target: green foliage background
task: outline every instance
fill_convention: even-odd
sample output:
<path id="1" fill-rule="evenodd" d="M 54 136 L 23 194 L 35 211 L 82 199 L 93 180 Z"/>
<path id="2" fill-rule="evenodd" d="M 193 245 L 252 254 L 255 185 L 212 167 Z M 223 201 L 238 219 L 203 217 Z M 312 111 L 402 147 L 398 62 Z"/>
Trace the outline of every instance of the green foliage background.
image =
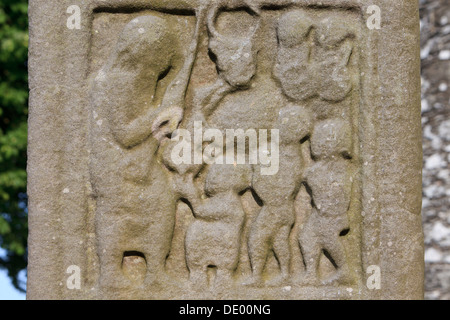
<path id="1" fill-rule="evenodd" d="M 6 269 L 15 287 L 23 291 L 25 285 L 19 281 L 18 276 L 19 272 L 27 267 L 27 224 L 26 169 L 27 123 L 28 104 L 27 73 L 28 29 L 27 0 L 0 0 L 0 247 L 6 250 L 6 256 L 0 256 L 0 269 Z"/>

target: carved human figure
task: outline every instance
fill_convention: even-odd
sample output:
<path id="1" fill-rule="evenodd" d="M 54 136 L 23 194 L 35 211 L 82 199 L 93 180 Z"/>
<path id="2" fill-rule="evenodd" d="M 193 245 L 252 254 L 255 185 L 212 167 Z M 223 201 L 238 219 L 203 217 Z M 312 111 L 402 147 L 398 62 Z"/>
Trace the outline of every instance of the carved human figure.
<path id="1" fill-rule="evenodd" d="M 310 135 L 312 126 L 312 118 L 310 112 L 304 107 L 294 104 L 289 104 L 280 110 L 277 126 L 279 130 L 279 171 L 273 175 L 263 175 L 259 169 L 254 170 L 252 186 L 262 202 L 263 206 L 251 228 L 248 243 L 249 252 L 253 276 L 247 284 L 263 285 L 263 273 L 270 249 L 274 252 L 280 267 L 280 277 L 272 280 L 270 284 L 278 285 L 287 280 L 289 276 L 290 255 L 289 236 L 295 220 L 295 211 L 294 202 L 300 188 L 304 166 L 301 148 L 301 141 Z"/>
<path id="2" fill-rule="evenodd" d="M 109 129 L 119 151 L 111 161 L 117 161 L 119 168 L 117 173 L 105 172 L 99 173 L 102 169 L 102 154 L 95 155 L 94 172 L 92 179 L 97 201 L 96 220 L 96 229 L 100 262 L 100 286 L 105 287 L 115 287 L 129 284 L 122 271 L 122 260 L 128 254 L 142 256 L 147 266 L 146 282 L 152 283 L 168 281 L 164 269 L 165 261 L 170 250 L 176 209 L 176 196 L 170 188 L 169 177 L 158 162 L 160 142 L 176 129 L 183 116 L 185 95 L 197 49 L 199 29 L 203 19 L 203 8 L 197 12 L 197 24 L 194 37 L 188 50 L 182 50 L 174 27 L 165 19 L 154 15 L 139 16 L 127 24 L 123 30 L 111 55 L 91 85 L 91 97 L 95 109 L 102 109 L 107 117 Z M 120 180 L 115 182 L 117 186 L 103 183 L 104 175 L 116 174 Z"/>
<path id="3" fill-rule="evenodd" d="M 352 137 L 351 128 L 348 122 L 340 119 L 322 120 L 315 125 L 311 139 L 311 151 L 314 162 L 305 172 L 305 182 L 311 197 L 312 211 L 309 217 L 300 233 L 299 239 L 306 268 L 306 272 L 303 282 L 310 284 L 320 284 L 318 272 L 320 257 L 322 253 L 326 255 L 337 270 L 335 274 L 328 281 L 344 282 L 349 280 L 349 271 L 345 251 L 341 237 L 346 235 L 350 230 L 348 215 L 353 185 L 354 167 L 351 160 L 352 156 Z"/>
<path id="4" fill-rule="evenodd" d="M 178 184 L 179 191 L 189 202 L 196 220 L 188 227 L 185 240 L 187 266 L 190 272 L 190 279 L 195 286 L 204 287 L 208 285 L 207 267 L 216 268 L 215 284 L 224 285 L 230 285 L 233 281 L 233 274 L 237 267 L 239 260 L 239 251 L 245 215 L 241 202 L 240 193 L 250 187 L 251 169 L 249 165 L 225 165 L 213 164 L 206 169 L 206 180 L 203 191 L 198 190 L 193 181 L 193 173 L 184 184 Z"/>

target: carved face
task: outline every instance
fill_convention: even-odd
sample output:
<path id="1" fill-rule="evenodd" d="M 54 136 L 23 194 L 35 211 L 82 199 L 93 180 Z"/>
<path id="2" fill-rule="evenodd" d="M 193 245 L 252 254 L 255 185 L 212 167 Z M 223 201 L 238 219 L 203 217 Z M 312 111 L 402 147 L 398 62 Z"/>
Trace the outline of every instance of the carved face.
<path id="1" fill-rule="evenodd" d="M 349 123 L 340 119 L 331 119 L 322 121 L 315 125 L 311 139 L 311 148 L 312 154 L 317 160 L 321 160 L 333 157 L 338 157 L 342 156 L 346 158 L 351 156 L 352 150 L 352 139 L 351 128 Z"/>
<path id="2" fill-rule="evenodd" d="M 280 47 L 285 48 L 294 48 L 299 46 L 305 41 L 313 26 L 312 20 L 301 12 L 293 11 L 283 15 L 278 22 L 277 31 L 277 35 Z"/>
<path id="3" fill-rule="evenodd" d="M 252 171 L 251 166 L 246 164 L 232 165 L 224 164 L 226 165 L 212 165 L 209 167 L 205 184 L 205 191 L 207 195 L 211 197 L 215 196 L 220 193 L 226 193 L 231 190 L 237 193 L 249 187 L 251 182 L 251 177 Z"/>
<path id="4" fill-rule="evenodd" d="M 312 117 L 309 111 L 305 107 L 297 105 L 289 105 L 279 111 L 278 125 L 280 132 L 281 144 L 297 143 L 307 136 L 311 134 L 312 124 Z"/>
<path id="5" fill-rule="evenodd" d="M 233 87 L 245 87 L 249 85 L 251 80 L 256 72 L 256 53 L 253 47 L 251 39 L 239 38 L 232 38 L 221 35 L 210 37 L 209 48 L 214 56 L 218 71 L 221 77 Z"/>

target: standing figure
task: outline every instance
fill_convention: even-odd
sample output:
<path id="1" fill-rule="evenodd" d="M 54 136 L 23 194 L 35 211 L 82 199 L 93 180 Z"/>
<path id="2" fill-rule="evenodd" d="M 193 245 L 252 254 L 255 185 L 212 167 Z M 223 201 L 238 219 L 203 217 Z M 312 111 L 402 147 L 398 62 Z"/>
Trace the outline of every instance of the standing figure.
<path id="1" fill-rule="evenodd" d="M 117 42 L 115 49 L 92 83 L 90 90 L 95 113 L 105 117 L 91 126 L 97 137 L 92 145 L 91 176 L 94 196 L 96 200 L 95 225 L 100 269 L 100 287 L 106 290 L 131 285 L 123 270 L 125 257 L 132 255 L 140 258 L 146 266 L 145 282 L 152 284 L 170 281 L 165 272 L 165 261 L 170 251 L 176 210 L 176 196 L 170 187 L 169 175 L 158 162 L 160 142 L 177 128 L 183 116 L 186 92 L 197 51 L 199 32 L 205 10 L 199 9 L 197 13 L 197 23 L 194 36 L 188 49 L 183 51 L 174 27 L 169 21 L 156 15 L 139 16 L 126 25 Z M 110 141 L 104 136 L 101 140 L 99 135 L 108 134 Z M 101 127 L 105 127 L 104 131 L 96 132 Z M 109 165 L 114 164 L 115 171 Z"/>
<path id="2" fill-rule="evenodd" d="M 308 168 L 305 174 L 305 182 L 311 197 L 312 211 L 301 232 L 299 239 L 306 267 L 305 284 L 319 284 L 318 270 L 321 255 L 324 253 L 337 270 L 335 275 L 329 281 L 344 282 L 348 280 L 349 272 L 345 251 L 341 237 L 347 235 L 350 231 L 348 215 L 351 199 L 354 175 L 354 166 L 352 162 L 352 137 L 351 128 L 348 122 L 340 119 L 322 120 L 316 124 L 311 138 L 311 151 L 314 164 Z"/>
<path id="3" fill-rule="evenodd" d="M 245 284 L 254 285 L 263 285 L 263 273 L 270 251 L 273 251 L 280 267 L 280 276 L 270 282 L 278 286 L 288 279 L 291 254 L 289 243 L 289 236 L 295 220 L 295 211 L 294 202 L 301 185 L 304 163 L 301 148 L 301 142 L 311 134 L 312 118 L 308 109 L 297 102 L 291 102 L 280 109 L 276 126 L 279 130 L 280 135 L 279 158 L 279 171 L 273 175 L 262 175 L 260 170 L 255 167 L 252 185 L 254 190 L 262 202 L 263 206 L 251 227 L 248 242 L 248 246 L 252 270 L 252 278 Z M 299 10 L 284 14 L 279 20 L 277 26 L 278 49 L 277 54 L 277 61 L 273 72 L 274 78 L 278 81 L 283 92 L 288 99 L 299 102 L 313 95 L 312 89 L 308 82 L 310 78 L 309 70 L 310 46 L 309 39 L 313 25 L 311 20 Z"/>
<path id="4" fill-rule="evenodd" d="M 257 285 L 263 284 L 263 273 L 270 250 L 274 252 L 279 264 L 281 273 L 279 278 L 273 280 L 272 284 L 278 285 L 287 280 L 289 276 L 290 255 L 289 236 L 295 221 L 295 209 L 294 202 L 301 186 L 303 170 L 303 160 L 301 146 L 301 141 L 310 135 L 312 124 L 311 115 L 306 108 L 294 104 L 290 104 L 280 110 L 277 127 L 279 131 L 279 171 L 272 175 L 262 175 L 261 170 L 255 169 L 253 174 L 252 187 L 263 203 L 263 206 L 251 228 L 248 243 L 253 278 L 246 284 Z"/>

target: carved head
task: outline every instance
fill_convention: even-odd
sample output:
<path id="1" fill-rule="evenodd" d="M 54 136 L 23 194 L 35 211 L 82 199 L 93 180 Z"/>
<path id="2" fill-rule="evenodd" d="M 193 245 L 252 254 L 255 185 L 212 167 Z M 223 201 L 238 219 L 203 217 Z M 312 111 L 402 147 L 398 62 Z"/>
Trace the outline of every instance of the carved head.
<path id="1" fill-rule="evenodd" d="M 318 26 L 318 31 L 315 35 L 315 41 L 318 45 L 324 49 L 330 49 L 337 48 L 347 39 L 354 39 L 355 35 L 350 24 L 348 22 L 341 19 L 333 18 L 325 18 Z"/>
<path id="2" fill-rule="evenodd" d="M 216 7 L 209 16 L 208 20 L 209 44 L 209 49 L 217 68 L 219 75 L 228 83 L 233 87 L 238 88 L 247 87 L 250 83 L 256 72 L 256 62 L 257 50 L 254 49 L 252 41 L 256 32 L 259 28 L 259 22 L 252 29 L 249 36 L 228 36 L 220 34 L 215 27 L 216 16 L 218 11 Z"/>
<path id="3" fill-rule="evenodd" d="M 312 128 L 312 116 L 308 109 L 302 106 L 292 104 L 286 107 L 285 107 L 279 111 L 278 123 L 278 127 L 280 131 L 280 142 L 283 144 L 298 143 L 303 139 L 311 134 Z"/>
<path id="4" fill-rule="evenodd" d="M 218 194 L 232 191 L 238 193 L 246 189 L 250 186 L 251 182 L 252 170 L 250 165 L 246 164 L 231 165 L 229 164 L 224 164 L 222 165 L 213 165 L 209 166 L 207 176 L 205 183 L 205 192 L 210 197 L 216 196 Z"/>
<path id="5" fill-rule="evenodd" d="M 256 72 L 256 67 L 255 54 L 253 50 L 251 41 L 248 39 L 234 39 L 221 36 L 219 37 L 215 37 L 210 39 L 209 49 L 214 56 L 216 65 L 220 76 L 233 87 L 247 87 Z"/>
<path id="6" fill-rule="evenodd" d="M 279 44 L 281 48 L 296 48 L 307 40 L 307 38 L 313 27 L 313 21 L 301 11 L 290 11 L 280 17 L 277 27 L 277 36 Z"/>
<path id="7" fill-rule="evenodd" d="M 340 157 L 347 158 L 345 159 L 351 158 L 352 152 L 352 131 L 349 122 L 339 119 L 330 119 L 319 122 L 315 125 L 311 139 L 311 148 L 312 156 L 318 160 L 321 160 Z"/>
<path id="8" fill-rule="evenodd" d="M 119 66 L 123 69 L 134 70 L 142 67 L 158 75 L 168 68 L 175 53 L 178 47 L 177 39 L 172 28 L 167 20 L 151 15 L 137 17 L 125 26 L 118 40 L 114 60 L 115 65 Z"/>

